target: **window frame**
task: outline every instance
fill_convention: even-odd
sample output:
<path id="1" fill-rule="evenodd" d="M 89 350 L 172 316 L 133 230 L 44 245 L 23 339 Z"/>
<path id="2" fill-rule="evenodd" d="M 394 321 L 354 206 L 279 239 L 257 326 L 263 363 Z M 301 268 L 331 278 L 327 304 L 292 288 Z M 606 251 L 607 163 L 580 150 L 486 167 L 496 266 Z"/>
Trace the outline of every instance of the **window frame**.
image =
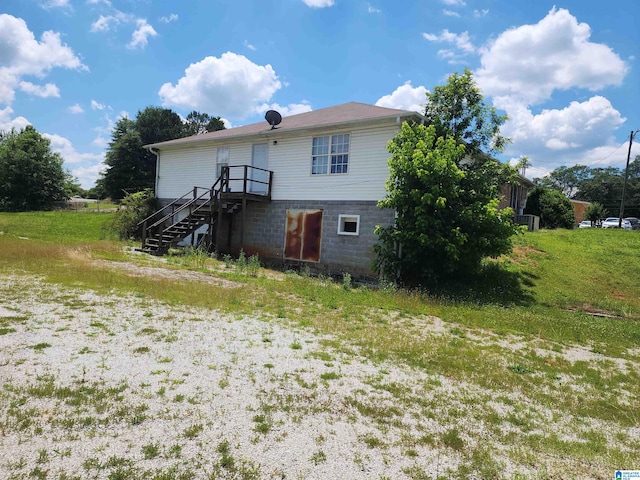
<path id="1" fill-rule="evenodd" d="M 221 168 L 224 166 L 229 166 L 230 152 L 230 146 L 218 146 L 216 152 L 216 178 L 219 178 L 221 174 Z M 221 151 L 225 151 L 226 149 L 226 161 L 220 161 L 225 159 L 220 157 Z"/>
<path id="2" fill-rule="evenodd" d="M 349 171 L 351 140 L 351 134 L 350 132 L 321 135 L 312 137 L 312 149 L 311 156 L 310 175 L 315 176 L 349 175 Z M 315 143 L 322 139 L 328 139 L 327 143 Z M 345 137 L 348 137 L 345 143 Z"/>
<path id="3" fill-rule="evenodd" d="M 337 233 L 338 235 L 355 236 L 359 236 L 360 222 L 360 215 L 352 214 L 338 214 L 338 224 Z M 356 225 L 356 229 L 355 232 L 349 232 L 344 229 L 346 223 L 350 223 L 355 221 Z"/>

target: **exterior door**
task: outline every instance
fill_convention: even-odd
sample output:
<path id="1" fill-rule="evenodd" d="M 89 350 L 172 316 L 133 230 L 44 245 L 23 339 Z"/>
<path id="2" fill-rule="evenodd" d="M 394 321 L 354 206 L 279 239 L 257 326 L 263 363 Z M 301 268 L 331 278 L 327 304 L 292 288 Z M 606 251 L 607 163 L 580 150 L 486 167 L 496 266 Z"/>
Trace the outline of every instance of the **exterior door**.
<path id="1" fill-rule="evenodd" d="M 252 181 L 249 182 L 249 192 L 256 193 L 267 193 L 268 187 L 268 173 L 264 170 L 268 169 L 268 143 L 263 143 L 261 144 L 254 144 L 252 150 L 252 161 L 251 165 L 262 170 L 251 169 L 249 177 Z"/>

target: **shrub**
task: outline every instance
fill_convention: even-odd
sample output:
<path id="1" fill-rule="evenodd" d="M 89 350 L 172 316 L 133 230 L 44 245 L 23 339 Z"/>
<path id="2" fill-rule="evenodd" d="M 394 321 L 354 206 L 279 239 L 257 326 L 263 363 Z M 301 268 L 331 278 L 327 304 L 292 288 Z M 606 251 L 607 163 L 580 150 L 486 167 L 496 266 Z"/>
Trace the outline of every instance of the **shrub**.
<path id="1" fill-rule="evenodd" d="M 138 224 L 158 209 L 157 200 L 150 189 L 146 189 L 142 191 L 127 195 L 121 202 L 121 207 L 116 213 L 110 225 L 111 229 L 122 239 L 141 239 L 141 231 Z"/>
<path id="2" fill-rule="evenodd" d="M 575 220 L 574 215 L 574 210 L 570 200 L 563 193 L 541 186 L 533 188 L 529 193 L 527 201 L 527 206 L 524 213 L 540 216 L 540 226 L 548 229 L 563 228 L 570 229 L 574 227 Z"/>

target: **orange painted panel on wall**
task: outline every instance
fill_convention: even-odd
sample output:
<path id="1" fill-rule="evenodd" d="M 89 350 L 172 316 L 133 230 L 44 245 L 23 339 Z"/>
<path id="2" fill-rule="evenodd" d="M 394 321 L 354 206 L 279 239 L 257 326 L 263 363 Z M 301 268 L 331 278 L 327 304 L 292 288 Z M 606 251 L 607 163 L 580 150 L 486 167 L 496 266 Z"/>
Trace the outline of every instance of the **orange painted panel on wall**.
<path id="1" fill-rule="evenodd" d="M 286 232 L 284 255 L 285 259 L 319 262 L 320 258 L 320 246 L 322 231 L 322 210 L 313 210 L 287 209 Z"/>

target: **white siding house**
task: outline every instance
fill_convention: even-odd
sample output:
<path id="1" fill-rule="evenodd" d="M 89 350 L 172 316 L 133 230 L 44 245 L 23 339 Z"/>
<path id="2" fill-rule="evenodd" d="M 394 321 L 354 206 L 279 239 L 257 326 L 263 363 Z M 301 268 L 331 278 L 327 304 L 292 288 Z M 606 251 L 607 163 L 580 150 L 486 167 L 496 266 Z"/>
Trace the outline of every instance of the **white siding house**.
<path id="1" fill-rule="evenodd" d="M 422 121 L 418 113 L 357 103 L 349 103 L 337 106 L 287 117 L 274 129 L 266 122 L 146 146 L 157 155 L 156 196 L 165 204 L 184 195 L 195 187 L 211 187 L 217 180 L 222 166 L 253 165 L 272 172 L 270 202 L 243 202 L 241 215 L 229 216 L 218 225 L 216 249 L 260 254 L 261 258 L 309 262 L 319 269 L 331 271 L 348 271 L 364 275 L 371 274 L 372 248 L 377 239 L 373 231 L 377 224 L 387 224 L 393 221 L 393 212 L 379 209 L 376 204 L 385 194 L 385 183 L 389 175 L 387 143 L 398 132 L 404 120 Z M 242 191 L 242 180 L 231 180 L 229 188 L 233 192 Z M 252 184 L 254 188 L 266 188 L 266 184 Z M 231 169 L 231 177 L 242 168 Z"/>

